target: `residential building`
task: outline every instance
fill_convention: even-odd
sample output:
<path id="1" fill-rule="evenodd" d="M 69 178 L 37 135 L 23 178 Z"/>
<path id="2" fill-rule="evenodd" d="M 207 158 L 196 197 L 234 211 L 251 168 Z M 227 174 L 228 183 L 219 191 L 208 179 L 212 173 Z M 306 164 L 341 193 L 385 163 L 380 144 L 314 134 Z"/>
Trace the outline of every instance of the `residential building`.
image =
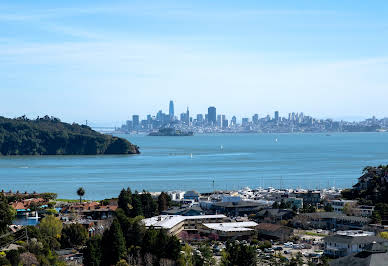
<path id="1" fill-rule="evenodd" d="M 372 243 L 365 245 L 364 249 L 360 252 L 351 254 L 351 255 L 336 259 L 329 262 L 329 266 L 341 266 L 345 265 L 360 266 L 383 266 L 388 264 L 388 257 L 387 248 L 383 245 L 376 243 Z"/>
<path id="2" fill-rule="evenodd" d="M 289 203 L 291 204 L 291 208 L 294 208 L 299 209 L 303 208 L 303 198 L 289 197 L 287 198 L 283 198 L 283 199 L 285 203 Z"/>
<path id="3" fill-rule="evenodd" d="M 177 236 L 183 231 L 191 233 L 198 233 L 198 227 L 205 223 L 221 223 L 227 221 L 227 217 L 224 215 L 206 215 L 192 216 L 170 215 L 160 215 L 142 220 L 147 229 L 152 228 L 158 229 L 162 229 L 166 230 L 168 234 Z"/>
<path id="4" fill-rule="evenodd" d="M 206 209 L 215 213 L 222 213 L 231 216 L 241 216 L 245 215 L 254 214 L 260 210 L 264 207 L 266 206 L 262 204 L 262 203 L 254 201 L 229 201 L 225 202 L 200 202 L 200 206 L 205 209 Z"/>
<path id="5" fill-rule="evenodd" d="M 200 194 L 198 192 L 194 191 L 187 191 L 184 195 L 184 199 L 186 199 L 193 200 L 198 202 L 198 200 L 200 196 Z"/>
<path id="6" fill-rule="evenodd" d="M 276 240 L 284 242 L 289 240 L 293 233 L 293 229 L 292 228 L 276 224 L 266 223 L 261 223 L 255 228 L 258 232 L 258 237 L 261 239 L 269 239 Z"/>
<path id="7" fill-rule="evenodd" d="M 357 205 L 352 209 L 353 215 L 357 216 L 366 217 L 371 217 L 375 208 L 375 206 L 359 205 Z"/>
<path id="8" fill-rule="evenodd" d="M 372 222 L 371 218 L 351 216 L 348 216 L 342 213 L 334 212 L 318 212 L 314 213 L 304 213 L 300 214 L 293 218 L 292 222 L 294 227 L 298 227 L 307 229 L 312 228 L 320 229 L 324 229 L 331 230 L 329 229 L 340 230 L 362 230 L 368 226 Z"/>
<path id="9" fill-rule="evenodd" d="M 344 211 L 345 205 L 348 209 L 349 212 L 350 210 L 350 208 L 354 208 L 356 206 L 357 202 L 358 201 L 352 200 L 345 200 L 341 199 L 339 200 L 334 200 L 330 202 L 330 204 L 335 212 L 339 212 L 343 213 Z"/>
<path id="10" fill-rule="evenodd" d="M 191 216 L 196 216 L 203 215 L 204 213 L 204 211 L 198 206 L 192 206 L 190 207 L 177 207 L 171 208 L 167 210 L 161 212 L 162 215 L 174 215 Z"/>
<path id="11" fill-rule="evenodd" d="M 276 223 L 284 220 L 288 220 L 292 219 L 295 215 L 293 211 L 285 209 L 263 209 L 256 213 L 256 217 L 257 221 L 261 222 Z"/>
<path id="12" fill-rule="evenodd" d="M 324 254 L 333 257 L 342 257 L 354 254 L 363 251 L 369 244 L 376 243 L 388 246 L 388 240 L 380 237 L 374 236 L 374 232 L 356 231 L 338 231 L 337 234 L 325 237 L 324 242 L 325 249 L 324 250 Z"/>
<path id="13" fill-rule="evenodd" d="M 243 222 L 239 222 L 217 223 L 205 223 L 198 229 L 201 234 L 209 235 L 214 234 L 212 235 L 217 235 L 220 240 L 235 239 L 245 239 L 249 238 L 255 234 L 255 229 L 258 224 L 254 222 L 250 221 Z"/>
<path id="14" fill-rule="evenodd" d="M 302 198 L 303 200 L 303 204 L 306 205 L 311 205 L 315 207 L 317 207 L 321 200 L 321 191 L 310 191 L 310 190 L 306 192 L 298 192 L 294 193 L 294 196 L 298 198 Z"/>

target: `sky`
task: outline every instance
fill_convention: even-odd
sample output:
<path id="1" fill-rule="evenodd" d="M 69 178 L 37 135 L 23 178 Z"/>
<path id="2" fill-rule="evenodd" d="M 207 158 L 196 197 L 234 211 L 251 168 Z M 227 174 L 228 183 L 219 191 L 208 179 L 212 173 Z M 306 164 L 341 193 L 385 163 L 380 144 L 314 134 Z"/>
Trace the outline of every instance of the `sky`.
<path id="1" fill-rule="evenodd" d="M 95 125 L 119 124 L 137 113 L 143 117 L 161 110 L 168 112 L 168 101 L 174 100 L 176 113 L 184 112 L 188 106 L 192 114 L 206 113 L 209 106 L 217 106 L 217 113 L 240 117 L 250 117 L 257 112 L 261 118 L 278 110 L 284 117 L 290 112 L 304 112 L 315 117 L 356 120 L 373 116 L 388 117 L 388 1 L 329 0 L 325 1 L 181 1 L 56 1 L 0 1 L 0 116 L 12 117 L 26 115 L 31 118 L 48 114 L 69 122 L 81 122 L 86 120 Z"/>

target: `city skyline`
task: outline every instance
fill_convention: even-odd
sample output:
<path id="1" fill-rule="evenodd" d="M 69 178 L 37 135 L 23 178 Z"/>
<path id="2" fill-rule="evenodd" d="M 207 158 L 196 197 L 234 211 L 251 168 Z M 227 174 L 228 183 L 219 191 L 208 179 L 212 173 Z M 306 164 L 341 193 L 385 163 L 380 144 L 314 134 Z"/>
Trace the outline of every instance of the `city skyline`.
<path id="1" fill-rule="evenodd" d="M 65 4 L 51 1 L 31 2 L 23 1 L 3 1 L 0 7 L 0 73 L 2 98 L 7 100 L 2 103 L 1 114 L 8 117 L 53 115 L 69 122 L 95 121 L 98 125 L 111 121 L 125 121 L 130 113 L 147 114 L 148 110 L 155 110 L 173 97 L 176 101 L 175 110 L 185 110 L 188 105 L 192 113 L 200 113 L 210 106 L 216 106 L 228 116 L 234 114 L 240 117 L 255 113 L 271 113 L 276 110 L 283 114 L 298 109 L 317 117 L 330 117 L 334 119 L 358 120 L 374 116 L 383 117 L 388 115 L 385 105 L 388 53 L 387 15 L 385 11 L 388 5 L 387 1 L 375 1 L 373 5 L 360 1 L 339 3 L 333 0 L 322 3 L 307 1 L 266 3 L 254 1 L 235 2 L 215 1 L 167 1 L 162 4 L 156 1 L 97 3 L 93 1 L 69 1 Z"/>
<path id="2" fill-rule="evenodd" d="M 345 121 L 338 121 L 331 119 L 321 119 L 313 117 L 302 112 L 289 112 L 288 114 L 282 115 L 279 111 L 275 110 L 272 115 L 260 115 L 256 113 L 251 116 L 245 116 L 238 118 L 234 115 L 230 118 L 224 114 L 214 106 L 209 106 L 206 113 L 191 114 L 188 106 L 184 112 L 174 114 L 174 101 L 170 100 L 168 114 L 160 110 L 154 115 L 151 113 L 147 114 L 146 118 L 142 117 L 137 114 L 133 114 L 131 119 L 127 120 L 124 124 L 119 127 L 115 127 L 115 131 L 123 133 L 138 132 L 154 132 L 163 128 L 173 128 L 179 132 L 210 133 L 252 133 L 256 132 L 267 133 L 274 132 L 272 133 L 315 132 L 377 132 L 375 131 L 386 132 L 388 129 L 388 118 L 379 119 L 374 116 L 373 117 L 359 122 Z"/>
<path id="3" fill-rule="evenodd" d="M 173 118 L 180 120 L 180 116 L 187 113 L 188 110 L 191 114 L 190 117 L 195 118 L 199 115 L 206 115 L 210 112 L 214 112 L 214 116 L 212 121 L 216 121 L 218 115 L 222 115 L 227 117 L 231 119 L 234 115 L 240 123 L 243 118 L 248 118 L 253 121 L 255 116 L 257 116 L 257 119 L 267 117 L 275 118 L 276 121 L 280 118 L 287 118 L 291 114 L 296 114 L 301 113 L 302 115 L 306 112 L 302 111 L 291 111 L 283 113 L 275 109 L 269 112 L 255 112 L 247 114 L 243 114 L 242 116 L 235 115 L 232 111 L 227 112 L 221 111 L 215 106 L 210 106 L 201 112 L 192 112 L 190 107 L 191 106 L 187 105 L 185 110 L 180 110 L 176 111 L 175 107 L 176 103 L 174 100 L 170 100 L 167 108 L 159 108 L 157 112 L 160 112 L 170 117 L 170 119 Z M 374 117 L 378 119 L 383 119 L 388 117 L 386 116 L 378 117 L 374 115 L 368 117 L 357 117 L 359 118 L 354 120 L 342 119 L 337 119 L 333 117 L 327 117 L 313 116 L 317 119 L 321 119 L 323 120 L 330 119 L 338 121 L 357 122 Z M 140 121 L 142 118 L 147 119 L 148 116 L 157 117 L 157 113 L 154 111 L 150 112 L 150 111 L 140 114 L 136 111 L 128 115 L 126 120 L 131 119 L 134 115 L 139 116 Z M 171 109 L 172 111 L 172 117 L 171 114 Z M 212 111 L 209 110 L 212 109 Z"/>

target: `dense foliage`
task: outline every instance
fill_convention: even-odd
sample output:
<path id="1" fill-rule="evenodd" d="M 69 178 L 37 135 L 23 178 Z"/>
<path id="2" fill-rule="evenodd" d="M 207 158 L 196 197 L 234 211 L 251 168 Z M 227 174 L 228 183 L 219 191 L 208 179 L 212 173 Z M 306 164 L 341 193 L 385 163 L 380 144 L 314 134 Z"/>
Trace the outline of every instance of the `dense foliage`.
<path id="1" fill-rule="evenodd" d="M 6 233 L 8 225 L 11 224 L 13 218 L 15 213 L 14 212 L 10 206 L 9 207 L 8 202 L 5 196 L 1 193 L 0 194 L 0 234 Z"/>
<path id="2" fill-rule="evenodd" d="M 25 230 L 21 230 L 10 234 L 7 243 L 3 243 L 3 247 L 18 240 L 17 243 L 20 247 L 16 250 L 11 250 L 6 252 L 4 257 L 0 256 L 0 265 L 40 265 L 45 266 L 58 265 L 64 265 L 64 263 L 60 261 L 56 254 L 55 250 L 60 248 L 59 240 L 61 235 L 62 223 L 56 218 L 52 216 L 44 217 L 40 226 L 27 226 Z M 29 237 L 27 242 L 26 234 Z"/>
<path id="3" fill-rule="evenodd" d="M 371 205 L 375 205 L 375 209 L 372 217 L 375 222 L 380 222 L 385 221 L 385 224 L 388 220 L 388 165 L 381 165 L 377 167 L 366 166 L 363 170 L 363 175 L 358 179 L 358 183 L 354 185 L 352 189 L 347 189 L 342 191 L 342 195 L 345 199 L 358 200 L 359 204 Z"/>
<path id="4" fill-rule="evenodd" d="M 121 190 L 118 199 L 118 208 L 116 211 L 116 216 L 109 230 L 104 231 L 102 238 L 98 236 L 90 239 L 86 242 L 86 247 L 83 252 L 84 254 L 84 264 L 97 266 L 100 265 L 113 265 L 123 260 L 127 261 L 131 265 L 139 265 L 144 264 L 149 265 L 170 262 L 177 262 L 180 255 L 181 248 L 179 240 L 174 236 L 169 236 L 164 230 L 146 229 L 144 225 L 141 221 L 144 217 L 151 217 L 159 213 L 159 208 L 165 209 L 169 207 L 171 200 L 167 194 L 163 192 L 156 200 L 147 191 L 132 193 L 131 188 Z"/>
<path id="5" fill-rule="evenodd" d="M 26 192 L 22 194 L 17 191 L 16 192 L 16 193 L 11 194 L 7 194 L 6 197 L 8 200 L 8 202 L 22 201 L 22 200 L 34 198 L 42 198 L 46 201 L 48 201 L 53 200 L 57 198 L 57 194 L 55 193 L 37 193 L 29 194 Z"/>
<path id="6" fill-rule="evenodd" d="M 75 246 L 80 246 L 85 244 L 88 238 L 88 233 L 86 229 L 83 225 L 79 224 L 71 224 L 63 227 L 61 234 L 61 238 L 60 242 L 62 248 L 71 248 Z"/>
<path id="7" fill-rule="evenodd" d="M 141 193 L 136 192 L 132 193 L 130 188 L 122 189 L 119 195 L 118 200 L 118 206 L 124 211 L 127 216 L 132 217 L 143 216 L 147 218 L 154 216 L 163 211 L 167 209 L 171 206 L 171 198 L 164 192 L 161 193 L 157 199 L 154 199 L 149 192 L 144 191 Z"/>
<path id="8" fill-rule="evenodd" d="M 222 265 L 225 266 L 247 266 L 256 265 L 257 256 L 255 247 L 235 242 L 228 242 L 226 245 L 226 249 L 223 253 L 222 260 Z"/>
<path id="9" fill-rule="evenodd" d="M 373 204 L 386 203 L 388 204 L 388 165 L 385 166 L 381 165 L 377 167 L 373 167 L 369 166 L 363 169 L 363 174 L 358 180 L 358 184 L 354 185 L 352 189 L 342 190 L 342 196 L 347 199 L 353 199 L 360 200 L 364 203 L 369 203 Z"/>
<path id="10" fill-rule="evenodd" d="M 85 266 L 92 265 L 96 266 L 101 265 L 114 265 L 123 259 L 127 261 L 132 265 L 146 264 L 150 262 L 157 265 L 162 261 L 169 261 L 174 262 L 178 260 L 180 253 L 180 244 L 178 239 L 174 236 L 170 236 L 163 230 L 158 230 L 152 229 L 146 230 L 140 219 L 144 218 L 140 216 L 134 218 L 128 217 L 123 209 L 118 209 L 110 229 L 105 231 L 102 238 L 98 236 L 88 240 L 84 252 L 84 262 Z"/>
<path id="11" fill-rule="evenodd" d="M 108 154 L 134 154 L 139 153 L 138 147 L 124 139 L 102 134 L 95 131 L 85 125 L 63 123 L 59 119 L 47 116 L 33 120 L 29 120 L 25 116 L 15 119 L 11 119 L 0 117 L 0 155 L 85 155 Z"/>

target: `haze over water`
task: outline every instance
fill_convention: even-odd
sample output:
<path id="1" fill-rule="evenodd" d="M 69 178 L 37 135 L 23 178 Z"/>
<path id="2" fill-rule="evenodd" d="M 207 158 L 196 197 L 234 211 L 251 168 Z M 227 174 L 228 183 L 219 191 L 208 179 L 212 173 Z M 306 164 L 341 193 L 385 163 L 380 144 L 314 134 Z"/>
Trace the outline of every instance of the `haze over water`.
<path id="1" fill-rule="evenodd" d="M 95 156 L 32 156 L 0 157 L 0 177 L 2 181 L 0 189 L 24 192 L 24 191 L 51 192 L 58 193 L 58 198 L 77 198 L 76 189 L 81 186 L 85 188 L 87 199 L 100 199 L 117 196 L 121 188 L 130 186 L 133 190 L 165 191 L 170 190 L 197 190 L 201 192 L 211 191 L 213 187 L 212 181 L 215 180 L 215 189 L 239 189 L 246 186 L 253 188 L 264 186 L 301 188 L 350 187 L 361 174 L 362 169 L 368 165 L 388 164 L 388 133 L 343 133 L 329 135 L 323 134 L 272 134 L 198 135 L 191 137 L 149 137 L 141 135 L 121 135 L 140 147 L 141 155 Z"/>

